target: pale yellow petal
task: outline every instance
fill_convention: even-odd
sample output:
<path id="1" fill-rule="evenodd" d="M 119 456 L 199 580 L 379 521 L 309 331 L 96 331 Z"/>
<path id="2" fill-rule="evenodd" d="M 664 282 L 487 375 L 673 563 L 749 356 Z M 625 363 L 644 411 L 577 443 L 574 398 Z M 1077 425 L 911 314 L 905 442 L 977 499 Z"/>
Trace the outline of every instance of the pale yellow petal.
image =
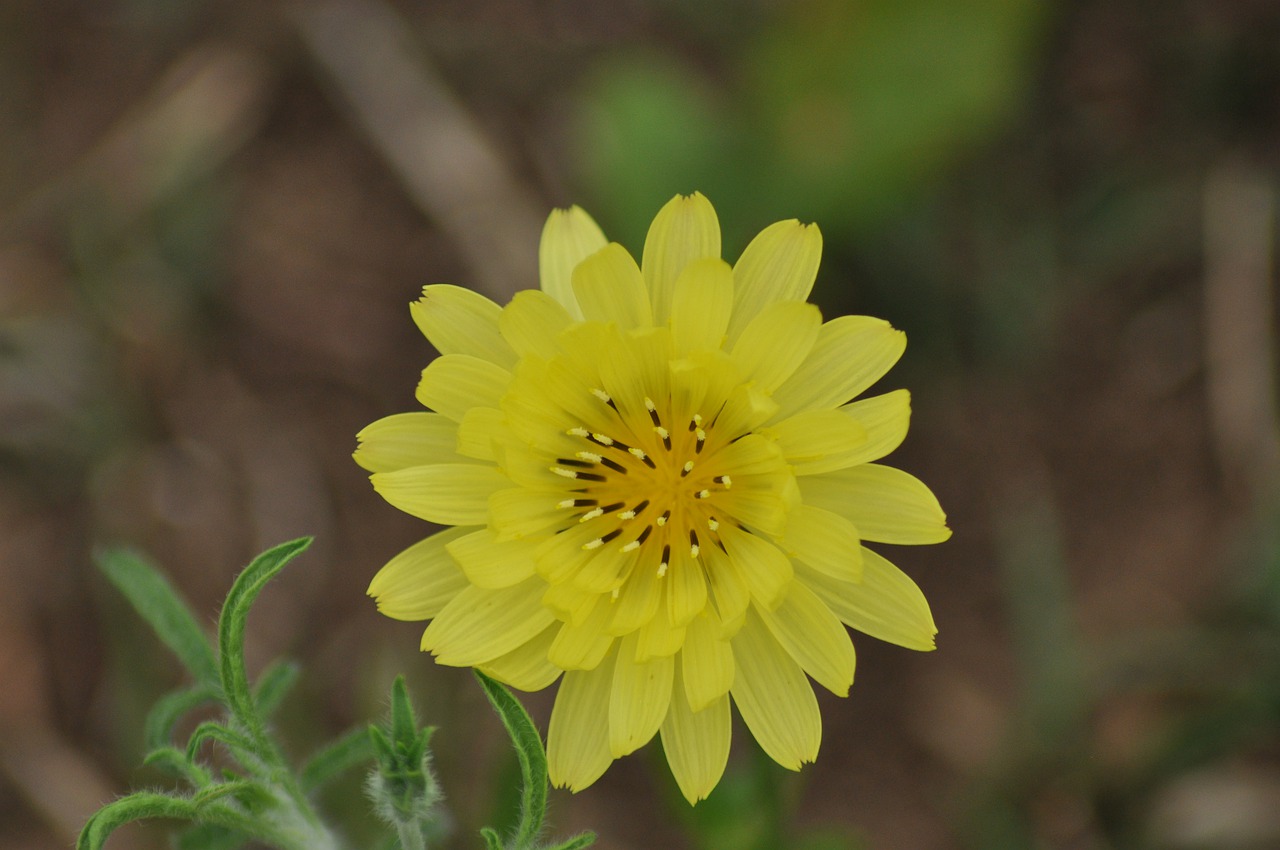
<path id="1" fill-rule="evenodd" d="M 532 355 L 548 360 L 559 352 L 555 337 L 574 320 L 563 305 L 545 292 L 540 290 L 523 290 L 516 293 L 508 304 L 503 308 L 499 321 L 499 330 L 518 356 Z"/>
<path id="2" fill-rule="evenodd" d="M 789 555 L 802 561 L 822 573 L 842 581 L 855 582 L 860 581 L 862 566 L 862 549 L 857 527 L 847 519 L 833 512 L 805 503 L 789 511 L 786 531 L 781 542 Z"/>
<path id="3" fill-rule="evenodd" d="M 772 611 L 761 608 L 755 609 L 775 639 L 809 676 L 836 695 L 846 697 L 854 679 L 855 651 L 848 633 L 838 618 L 813 591 L 799 581 L 794 581 L 781 605 Z"/>
<path id="4" fill-rule="evenodd" d="M 665 606 L 660 604 L 658 613 L 635 633 L 636 639 L 635 661 L 642 662 L 656 656 L 673 656 L 682 646 L 685 638 L 686 627 L 682 625 L 677 626 L 670 621 Z M 665 597 L 667 589 L 664 583 L 662 590 Z"/>
<path id="5" fill-rule="evenodd" d="M 733 268 L 735 291 L 733 318 L 729 330 L 729 340 L 735 340 L 749 321 L 770 304 L 782 301 L 806 301 L 813 286 L 821 258 L 822 238 L 817 225 L 805 225 L 794 219 L 771 224 L 751 241 Z"/>
<path id="6" fill-rule="evenodd" d="M 670 709 L 661 727 L 662 742 L 668 764 L 684 797 L 691 805 L 708 796 L 721 779 L 726 766 L 730 749 L 732 723 L 728 696 L 722 696 L 702 711 L 694 712 L 690 710 L 681 692 L 681 677 L 677 676 Z"/>
<path id="7" fill-rule="evenodd" d="M 674 661 L 673 656 L 657 656 L 641 662 L 634 661 L 636 638 L 633 634 L 621 640 L 616 658 L 609 707 L 608 721 L 611 754 L 616 758 L 629 754 L 645 744 L 656 734 L 668 711 L 673 687 Z"/>
<path id="8" fill-rule="evenodd" d="M 782 392 L 786 384 L 812 355 L 821 334 L 822 322 L 820 312 L 816 306 L 803 302 L 780 302 L 765 307 L 745 328 L 734 344 L 731 357 L 746 380 L 753 381 L 756 387 L 766 393 Z"/>
<path id="9" fill-rule="evenodd" d="M 528 545 L 522 541 L 500 540 L 493 530 L 485 528 L 474 532 L 451 542 L 448 546 L 448 551 L 472 584 L 485 589 L 499 589 L 521 583 L 535 574 L 535 564 Z"/>
<path id="10" fill-rule="evenodd" d="M 637 629 L 652 620 L 658 611 L 662 598 L 663 579 L 658 578 L 657 569 L 646 566 L 637 566 L 622 587 L 618 598 L 611 603 L 612 616 L 608 629 L 611 634 L 624 635 Z"/>
<path id="11" fill-rule="evenodd" d="M 846 453 L 829 455 L 826 461 L 827 471 L 844 468 L 877 460 L 890 453 L 899 446 L 907 434 L 910 418 L 910 394 L 906 389 L 902 389 L 856 401 L 838 408 L 841 413 L 852 418 L 862 426 L 867 436 L 865 441 Z"/>
<path id="12" fill-rule="evenodd" d="M 436 616 L 444 606 L 468 585 L 465 575 L 447 552 L 446 545 L 470 532 L 471 528 L 451 528 L 433 535 L 411 546 L 397 555 L 378 571 L 369 586 L 367 593 L 375 599 L 379 611 L 389 617 L 399 620 L 425 620 Z"/>
<path id="13" fill-rule="evenodd" d="M 852 468 L 798 479 L 804 502 L 838 513 L 854 524 L 863 540 L 904 545 L 917 545 L 943 542 L 951 536 L 944 513 L 936 498 L 923 482 L 911 475 L 895 468 L 876 464 L 863 464 Z"/>
<path id="14" fill-rule="evenodd" d="M 734 679 L 735 669 L 732 650 L 728 639 L 720 634 L 720 626 L 711 616 L 703 615 L 694 619 L 687 628 L 685 641 L 680 653 L 681 669 L 677 679 L 683 678 L 689 709 L 695 712 L 700 711 L 728 693 Z"/>
<path id="15" fill-rule="evenodd" d="M 598 363 L 603 389 L 612 396 L 613 401 L 624 417 L 636 421 L 646 421 L 649 417 L 643 399 L 665 399 L 669 394 L 670 371 L 667 364 L 673 350 L 670 333 L 667 327 L 655 327 L 631 332 L 616 340 L 604 351 L 593 351 L 589 356 Z M 621 429 L 614 428 L 615 433 Z"/>
<path id="16" fill-rule="evenodd" d="M 715 256 L 691 262 L 676 281 L 671 316 L 671 328 L 677 354 L 683 356 L 698 350 L 720 349 L 733 308 L 734 290 L 733 272 L 727 263 Z"/>
<path id="17" fill-rule="evenodd" d="M 743 572 L 733 560 L 716 545 L 707 546 L 705 557 L 708 563 L 707 573 L 720 627 L 719 636 L 727 639 L 740 627 L 742 618 L 750 602 L 750 587 Z"/>
<path id="18" fill-rule="evenodd" d="M 760 430 L 762 434 L 774 439 L 797 475 L 811 475 L 838 469 L 850 465 L 844 460 L 867 444 L 868 438 L 866 430 L 857 420 L 838 410 L 807 410 Z"/>
<path id="19" fill-rule="evenodd" d="M 749 609 L 743 627 L 731 641 L 737 669 L 731 695 L 750 731 L 771 758 L 787 769 L 798 770 L 802 763 L 816 760 L 821 738 L 821 719 L 815 695 L 801 667 L 775 640 L 754 610 Z"/>
<path id="20" fill-rule="evenodd" d="M 787 381 L 774 392 L 773 396 L 779 407 L 775 419 L 781 419 L 803 410 L 833 408 L 844 404 L 867 389 L 884 375 L 900 358 L 906 346 L 905 334 L 893 328 L 886 321 L 866 316 L 841 316 L 822 325 L 817 340 L 809 354 Z"/>
<path id="21" fill-rule="evenodd" d="M 587 213 L 575 205 L 567 209 L 555 209 L 550 215 L 543 229 L 539 250 L 540 288 L 562 305 L 573 318 L 581 320 L 582 314 L 571 286 L 572 272 L 579 262 L 604 247 L 607 241 L 599 227 Z"/>
<path id="22" fill-rule="evenodd" d="M 449 666 L 479 666 L 505 654 L 535 637 L 554 621 L 554 615 L 541 603 L 542 583 L 537 577 L 515 586 L 497 590 L 468 587 L 451 600 L 432 621 L 422 636 L 421 648 L 434 654 L 438 663 Z"/>
<path id="23" fill-rule="evenodd" d="M 473 407 L 464 414 L 460 423 L 456 425 L 457 452 L 460 456 L 479 460 L 496 461 L 498 456 L 495 447 L 505 442 L 509 433 L 504 412 L 495 408 L 485 407 Z"/>
<path id="24" fill-rule="evenodd" d="M 660 324 L 667 322 L 673 301 L 676 282 L 688 263 L 707 257 L 720 257 L 721 239 L 719 223 L 712 205 L 700 192 L 687 196 L 676 196 L 659 211 L 651 225 L 646 238 L 642 259 L 643 275 L 651 297 L 653 320 Z"/>
<path id="25" fill-rule="evenodd" d="M 547 652 L 559 627 L 553 623 L 535 637 L 505 654 L 492 659 L 479 667 L 482 672 L 517 689 L 528 692 L 539 691 L 553 683 L 563 671 L 548 661 Z"/>
<path id="26" fill-rule="evenodd" d="M 610 750 L 607 718 L 613 677 L 613 660 L 610 656 L 595 670 L 566 672 L 557 694 L 548 729 L 547 752 L 549 777 L 554 787 L 567 787 L 575 793 L 590 785 L 603 774 L 613 760 Z"/>
<path id="27" fill-rule="evenodd" d="M 352 457 L 360 466 L 371 472 L 388 472 L 419 465 L 462 461 L 456 450 L 458 442 L 458 424 L 439 413 L 413 412 L 392 415 L 375 421 L 357 433 L 358 448 Z"/>
<path id="28" fill-rule="evenodd" d="M 578 264 L 572 274 L 572 286 L 585 319 L 591 321 L 614 322 L 622 329 L 651 327 L 652 319 L 649 297 L 642 274 L 630 254 L 618 243 L 610 243 Z"/>
<path id="29" fill-rule="evenodd" d="M 782 600 L 794 574 L 790 559 L 774 544 L 756 535 L 728 524 L 722 524 L 720 530 L 721 539 L 729 556 L 741 571 L 753 597 L 766 607 L 776 607 Z"/>
<path id="30" fill-rule="evenodd" d="M 591 608 L 580 620 L 562 623 L 549 650 L 548 657 L 551 662 L 566 670 L 594 669 L 602 663 L 613 647 L 616 639 L 605 630 L 611 614 L 607 603 L 597 597 Z"/>
<path id="31" fill-rule="evenodd" d="M 562 492 L 532 490 L 524 487 L 500 489 L 491 495 L 488 502 L 489 522 L 503 539 L 519 539 L 538 532 L 563 521 L 563 512 L 556 507 L 559 500 L 563 498 Z"/>
<path id="32" fill-rule="evenodd" d="M 516 354 L 500 333 L 498 324 L 501 308 L 489 299 L 471 290 L 452 285 L 442 284 L 424 287 L 422 299 L 411 304 L 411 314 L 418 327 L 441 355 L 464 354 L 488 360 L 508 369 L 515 363 Z"/>
<path id="33" fill-rule="evenodd" d="M 502 397 L 511 382 L 511 373 L 489 361 L 467 355 L 453 354 L 440 357 L 430 363 L 424 370 L 415 396 L 421 404 L 444 415 L 457 422 L 461 422 L 467 411 L 474 407 L 498 408 Z"/>
<path id="34" fill-rule="evenodd" d="M 494 467 L 478 464 L 438 464 L 374 474 L 370 479 L 376 491 L 392 505 L 413 516 L 443 525 L 484 525 L 489 519 L 489 496 L 512 483 Z"/>
<path id="35" fill-rule="evenodd" d="M 873 637 L 914 650 L 929 651 L 934 649 L 937 630 L 926 598 L 914 581 L 894 565 L 873 551 L 864 548 L 862 581 L 856 584 L 841 581 L 806 569 L 802 579 L 831 610 L 847 625 Z"/>
<path id="36" fill-rule="evenodd" d="M 679 544 L 671 551 L 669 567 L 664 579 L 667 583 L 667 615 L 670 622 L 678 626 L 686 625 L 705 609 L 708 599 L 707 585 L 702 564 L 697 558 L 692 556 L 686 544 Z"/>

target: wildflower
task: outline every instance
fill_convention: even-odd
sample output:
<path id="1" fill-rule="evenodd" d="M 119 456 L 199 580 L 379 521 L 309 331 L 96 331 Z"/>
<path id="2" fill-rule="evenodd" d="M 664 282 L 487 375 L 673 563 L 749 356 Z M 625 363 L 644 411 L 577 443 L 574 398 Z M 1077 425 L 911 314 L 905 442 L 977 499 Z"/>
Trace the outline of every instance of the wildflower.
<path id="1" fill-rule="evenodd" d="M 722 775 L 730 744 L 730 699 L 765 752 L 790 770 L 817 758 L 822 724 L 810 679 L 841 696 L 848 694 L 856 659 L 846 626 L 912 649 L 932 650 L 936 631 L 925 598 L 910 578 L 861 543 L 926 544 L 948 538 L 944 514 L 927 486 L 905 472 L 874 463 L 902 442 L 908 427 L 909 397 L 905 389 L 850 402 L 884 375 L 905 350 L 905 336 L 880 319 L 849 315 L 824 323 L 816 306 L 806 303 L 820 260 L 818 227 L 784 220 L 761 231 L 732 268 L 720 258 L 719 222 L 708 200 L 696 193 L 665 204 L 650 228 L 639 265 L 578 207 L 552 212 L 543 233 L 540 254 L 541 290 L 520 292 L 504 307 L 454 285 L 427 286 L 412 318 L 442 355 L 424 369 L 416 398 L 431 411 L 390 415 L 363 429 L 355 456 L 385 500 L 412 515 L 449 527 L 398 555 L 377 574 L 369 589 L 383 614 L 405 620 L 431 619 L 421 643 L 441 664 L 474 667 L 521 690 L 541 690 L 563 675 L 548 731 L 548 759 L 553 782 L 577 791 L 593 783 L 613 761 L 660 735 L 673 774 L 690 803 L 707 796 Z"/>

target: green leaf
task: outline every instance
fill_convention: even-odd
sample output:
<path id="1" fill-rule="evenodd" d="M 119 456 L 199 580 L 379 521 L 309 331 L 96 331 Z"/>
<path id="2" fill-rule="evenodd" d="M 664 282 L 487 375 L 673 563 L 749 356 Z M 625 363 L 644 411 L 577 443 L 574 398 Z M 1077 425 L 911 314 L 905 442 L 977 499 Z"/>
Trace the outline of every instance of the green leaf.
<path id="1" fill-rule="evenodd" d="M 154 749 L 144 757 L 144 765 L 154 767 L 180 779 L 184 779 L 197 789 L 208 785 L 212 782 L 212 778 L 200 765 L 193 763 L 183 751 L 171 746 L 165 746 Z"/>
<path id="2" fill-rule="evenodd" d="M 374 754 L 374 747 L 367 728 L 357 727 L 313 754 L 302 769 L 300 775 L 300 784 L 304 792 L 311 792 L 347 770 L 370 761 Z"/>
<path id="3" fill-rule="evenodd" d="M 197 681 L 208 686 L 216 686 L 219 680 L 217 664 L 210 644 L 191 611 L 166 578 L 138 554 L 122 549 L 107 549 L 97 553 L 96 558 L 99 567 L 153 629 L 162 642 L 181 660 Z"/>
<path id="4" fill-rule="evenodd" d="M 485 843 L 486 850 L 503 850 L 503 845 L 499 834 L 493 829 L 489 827 L 481 827 L 480 833 Z"/>
<path id="5" fill-rule="evenodd" d="M 506 728 L 515 748 L 522 775 L 521 806 L 520 817 L 513 846 L 519 850 L 533 847 L 541 831 L 547 808 L 548 778 L 546 755 L 541 739 L 531 719 L 523 706 L 506 687 L 477 670 L 473 670 L 475 675 Z"/>
<path id="6" fill-rule="evenodd" d="M 144 738 L 148 747 L 155 750 L 172 744 L 173 730 L 182 716 L 204 704 L 215 701 L 220 694 L 216 685 L 202 684 L 173 691 L 157 701 L 148 714 L 144 726 Z"/>
<path id="7" fill-rule="evenodd" d="M 179 850 L 237 850 L 249 841 L 249 837 L 242 832 L 211 824 L 201 824 L 185 830 L 177 836 L 175 847 Z"/>
<path id="8" fill-rule="evenodd" d="M 198 725 L 189 738 L 186 754 L 188 760 L 194 761 L 202 744 L 208 740 L 213 740 L 224 745 L 241 763 L 247 766 L 257 760 L 256 746 L 254 741 L 216 721 L 205 721 Z"/>
<path id="9" fill-rule="evenodd" d="M 218 626 L 218 645 L 222 689 L 231 713 L 249 732 L 257 742 L 267 741 L 265 726 L 252 697 L 243 652 L 247 615 L 252 604 L 265 585 L 291 560 L 310 545 L 312 538 L 306 537 L 276 546 L 264 552 L 254 559 L 236 579 L 222 609 Z"/>
<path id="10" fill-rule="evenodd" d="M 269 665 L 258 678 L 254 693 L 254 701 L 261 717 L 267 718 L 273 715 L 298 679 L 300 672 L 300 665 L 288 660 L 278 660 Z"/>
<path id="11" fill-rule="evenodd" d="M 201 813 L 213 803 L 231 797 L 245 806 L 251 811 L 260 811 L 273 805 L 276 799 L 269 789 L 256 780 L 241 778 L 209 786 L 201 790 L 193 796 L 192 802 L 196 807 L 197 812 Z"/>
<path id="12" fill-rule="evenodd" d="M 76 850 L 99 850 L 113 831 L 120 826 L 143 819 L 164 818 L 191 820 L 195 819 L 195 807 L 190 800 L 156 792 L 137 792 L 105 806 L 96 812 L 86 824 L 77 841 Z"/>
<path id="13" fill-rule="evenodd" d="M 581 850 L 594 844 L 597 838 L 596 833 L 588 831 L 573 837 L 560 844 L 556 845 L 548 850 Z"/>

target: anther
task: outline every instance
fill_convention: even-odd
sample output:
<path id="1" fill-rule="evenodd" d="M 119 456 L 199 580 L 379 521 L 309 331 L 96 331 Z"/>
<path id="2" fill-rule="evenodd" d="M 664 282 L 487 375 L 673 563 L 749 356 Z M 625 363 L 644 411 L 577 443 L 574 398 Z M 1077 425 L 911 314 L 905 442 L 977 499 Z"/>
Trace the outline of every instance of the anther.
<path id="1" fill-rule="evenodd" d="M 581 427 L 573 427 L 575 428 L 568 429 L 566 433 L 571 436 L 574 436 L 586 438 L 591 436 L 590 432 L 586 429 Z"/>
<path id="2" fill-rule="evenodd" d="M 601 547 L 605 544 L 603 538 L 597 538 L 586 543 L 581 546 L 582 550 L 593 550 Z"/>
<path id="3" fill-rule="evenodd" d="M 611 404 L 613 400 L 609 394 L 603 390 L 598 388 L 592 388 L 591 393 L 603 402 Z"/>
<path id="4" fill-rule="evenodd" d="M 594 453 L 583 451 L 575 452 L 575 457 L 593 464 L 597 464 L 601 462 L 602 456 Z"/>
<path id="5" fill-rule="evenodd" d="M 605 446 L 613 446 L 615 441 L 611 438 L 603 434 L 595 433 L 587 434 L 583 428 L 584 433 L 580 436 L 588 436 L 594 441 Z"/>
<path id="6" fill-rule="evenodd" d="M 657 518 L 656 523 L 659 526 L 665 526 L 670 518 L 670 510 L 666 511 Z"/>
<path id="7" fill-rule="evenodd" d="M 662 557 L 657 574 L 660 578 L 665 575 L 668 568 L 670 557 L 670 545 L 666 545 L 663 550 Z"/>
<path id="8" fill-rule="evenodd" d="M 566 478 L 574 479 L 578 478 L 578 473 L 575 471 L 558 467 L 550 467 L 551 471 L 556 474 Z"/>
<path id="9" fill-rule="evenodd" d="M 583 515 L 579 520 L 580 523 L 584 523 L 601 516 L 605 513 L 602 508 L 597 507 L 592 510 L 585 513 Z"/>
<path id="10" fill-rule="evenodd" d="M 557 508 L 567 508 L 593 506 L 597 505 L 597 500 L 593 499 L 566 499 L 558 503 Z"/>
<path id="11" fill-rule="evenodd" d="M 695 494 L 695 497 L 699 499 L 707 499 L 711 494 L 710 490 L 704 489 Z"/>
<path id="12" fill-rule="evenodd" d="M 695 532 L 691 531 L 690 534 L 690 553 L 693 558 L 697 558 L 699 554 L 700 550 L 698 539 Z"/>
<path id="13" fill-rule="evenodd" d="M 723 475 L 715 478 L 714 481 L 723 485 L 726 490 L 731 489 L 732 483 L 731 479 L 729 475 Z"/>
<path id="14" fill-rule="evenodd" d="M 670 436 L 669 430 L 659 424 L 653 428 L 654 432 L 658 434 L 663 439 L 665 443 L 669 444 Z"/>
<path id="15" fill-rule="evenodd" d="M 713 517 L 709 517 L 707 521 L 708 526 L 711 531 L 714 532 L 718 530 L 719 524 L 718 520 Z"/>
<path id="16" fill-rule="evenodd" d="M 640 547 L 641 543 L 637 540 L 634 540 L 622 546 L 621 551 L 624 553 L 628 553 L 634 551 Z"/>
<path id="17" fill-rule="evenodd" d="M 699 428 L 696 431 L 696 436 L 695 453 L 700 453 L 703 449 L 706 438 L 706 433 L 703 429 Z"/>
<path id="18" fill-rule="evenodd" d="M 682 468 L 681 477 L 686 477 L 690 473 L 691 473 L 694 467 L 694 463 L 691 461 L 687 461 Z"/>
<path id="19" fill-rule="evenodd" d="M 619 519 L 626 520 L 630 520 L 635 518 L 636 514 L 635 510 L 629 510 L 621 512 L 619 515 Z"/>
<path id="20" fill-rule="evenodd" d="M 640 459 L 648 466 L 651 468 L 656 468 L 655 462 L 642 449 L 631 447 L 633 448 L 628 448 L 628 452 Z"/>

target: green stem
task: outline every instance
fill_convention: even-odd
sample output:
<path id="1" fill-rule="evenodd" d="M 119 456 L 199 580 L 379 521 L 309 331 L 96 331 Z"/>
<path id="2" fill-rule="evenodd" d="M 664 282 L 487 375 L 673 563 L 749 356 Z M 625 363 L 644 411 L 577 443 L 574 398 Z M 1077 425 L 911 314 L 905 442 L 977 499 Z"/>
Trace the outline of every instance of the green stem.
<path id="1" fill-rule="evenodd" d="M 415 821 L 398 820 L 396 826 L 400 841 L 401 850 L 426 850 L 426 845 L 420 825 Z"/>

